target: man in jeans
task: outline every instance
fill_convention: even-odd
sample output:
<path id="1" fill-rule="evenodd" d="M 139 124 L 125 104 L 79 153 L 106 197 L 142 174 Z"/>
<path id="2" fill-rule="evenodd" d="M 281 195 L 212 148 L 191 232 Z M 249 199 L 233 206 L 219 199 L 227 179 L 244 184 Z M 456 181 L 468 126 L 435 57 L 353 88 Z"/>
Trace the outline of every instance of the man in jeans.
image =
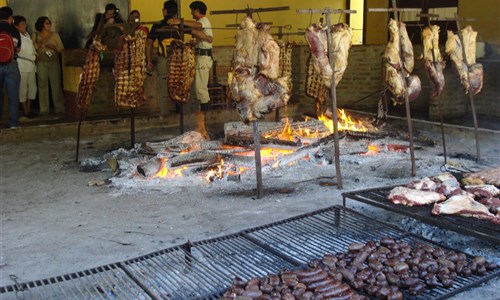
<path id="1" fill-rule="evenodd" d="M 19 95 L 20 82 L 21 78 L 16 57 L 11 62 L 7 63 L 0 63 L 0 111 L 3 111 L 3 91 L 4 82 L 9 102 L 9 120 L 8 124 L 9 128 L 17 128 L 19 125 L 18 117 L 20 101 Z M 5 6 L 0 8 L 0 32 L 5 33 L 9 33 L 12 37 L 16 53 L 20 52 L 21 42 L 20 32 L 12 25 L 13 19 L 13 10 L 9 7 Z"/>

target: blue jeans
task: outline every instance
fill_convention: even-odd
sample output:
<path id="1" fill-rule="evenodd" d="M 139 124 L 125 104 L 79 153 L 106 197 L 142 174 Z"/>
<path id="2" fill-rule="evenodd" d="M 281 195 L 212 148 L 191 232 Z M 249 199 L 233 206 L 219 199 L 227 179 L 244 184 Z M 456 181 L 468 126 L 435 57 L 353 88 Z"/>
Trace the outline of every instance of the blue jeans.
<path id="1" fill-rule="evenodd" d="M 0 64 L 0 89 L 3 89 L 4 83 L 6 89 L 7 95 L 9 102 L 8 106 L 9 110 L 9 127 L 15 127 L 19 126 L 18 116 L 20 100 L 19 96 L 20 80 L 20 74 L 17 61 L 14 61 L 8 64 Z M 0 110 L 3 110 L 3 91 L 0 91 Z"/>

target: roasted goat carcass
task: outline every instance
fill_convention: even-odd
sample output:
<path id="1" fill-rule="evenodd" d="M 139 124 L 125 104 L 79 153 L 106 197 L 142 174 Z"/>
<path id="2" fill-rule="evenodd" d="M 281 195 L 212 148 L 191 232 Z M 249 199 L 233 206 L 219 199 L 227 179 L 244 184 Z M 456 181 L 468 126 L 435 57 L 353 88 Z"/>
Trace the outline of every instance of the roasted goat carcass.
<path id="1" fill-rule="evenodd" d="M 280 49 L 279 54 L 279 77 L 284 77 L 288 78 L 289 90 L 292 91 L 292 55 L 293 43 L 283 40 L 277 40 Z"/>
<path id="2" fill-rule="evenodd" d="M 431 96 L 436 97 L 440 96 L 444 90 L 445 80 L 444 76 L 443 71 L 447 63 L 444 61 L 439 49 L 439 26 L 433 25 L 425 28 L 422 33 L 423 45 L 423 53 L 424 65 L 428 76 L 434 87 L 431 90 Z"/>
<path id="3" fill-rule="evenodd" d="M 171 44 L 171 54 L 169 58 L 169 62 L 170 68 L 167 82 L 169 95 L 171 100 L 181 103 L 186 103 L 189 99 L 191 87 L 195 77 L 195 63 L 194 46 L 190 43 L 185 43 L 180 40 L 174 40 Z"/>
<path id="4" fill-rule="evenodd" d="M 441 203 L 436 203 L 432 210 L 432 214 L 438 215 L 441 214 L 458 215 L 468 217 L 473 217 L 489 221 L 496 224 L 500 224 L 500 218 L 490 212 L 486 206 L 474 200 L 474 195 L 467 193 L 466 194 L 456 195 L 451 197 L 445 201 Z"/>
<path id="5" fill-rule="evenodd" d="M 430 204 L 447 199 L 444 195 L 433 191 L 417 190 L 405 187 L 398 186 L 392 189 L 389 194 L 388 199 L 392 202 L 396 204 L 402 204 L 408 206 L 418 206 Z"/>
<path id="6" fill-rule="evenodd" d="M 483 83 L 483 69 L 482 65 L 476 62 L 476 42 L 477 32 L 473 31 L 472 27 L 469 25 L 461 30 L 464 43 L 462 46 L 459 36 L 455 34 L 451 31 L 447 31 L 447 39 L 445 47 L 445 51 L 449 56 L 453 66 L 459 76 L 460 81 L 464 88 L 466 93 L 471 92 L 474 96 L 481 91 Z M 465 47 L 465 53 L 467 61 L 464 60 L 462 47 Z"/>
<path id="7" fill-rule="evenodd" d="M 338 85 L 343 76 L 348 64 L 348 60 L 349 50 L 352 45 L 352 30 L 346 23 L 339 23 L 331 26 L 332 49 L 333 51 L 334 69 L 332 71 L 328 58 L 327 37 L 325 28 L 318 24 L 313 24 L 306 30 L 306 38 L 310 48 L 311 54 L 307 62 L 306 91 L 306 95 L 310 96 L 316 99 L 316 109 L 318 114 L 320 114 L 320 106 L 329 96 L 329 89 L 331 85 L 332 73 L 335 80 L 335 84 Z"/>
<path id="8" fill-rule="evenodd" d="M 389 27 L 390 39 L 383 55 L 385 75 L 385 83 L 387 88 L 391 93 L 394 104 L 400 104 L 404 103 L 405 97 L 405 92 L 409 93 L 408 94 L 409 101 L 412 101 L 419 96 L 421 89 L 420 79 L 415 75 L 410 75 L 414 67 L 414 58 L 412 45 L 407 33 L 405 24 L 391 19 L 388 26 Z"/>
<path id="9" fill-rule="evenodd" d="M 258 30 L 252 18 L 246 17 L 241 24 L 241 28 L 238 31 L 235 50 L 231 68 L 232 71 L 228 73 L 228 81 L 232 98 L 237 104 L 237 110 L 242 120 L 246 123 L 256 121 L 271 111 L 282 107 L 287 104 L 290 94 L 289 76 L 285 76 L 279 77 L 280 73 L 279 65 L 280 48 L 270 35 L 268 26 L 260 26 Z M 246 47 L 253 47 L 256 49 L 243 49 Z"/>
<path id="10" fill-rule="evenodd" d="M 76 101 L 77 99 L 77 106 L 80 112 L 83 113 L 87 112 L 90 104 L 90 99 L 94 89 L 100 73 L 100 57 L 99 53 L 106 50 L 106 46 L 102 44 L 99 39 L 94 39 L 87 53 L 85 63 L 82 69 L 82 73 L 80 76 L 80 80 L 78 84 Z"/>
<path id="11" fill-rule="evenodd" d="M 134 108 L 139 107 L 145 102 L 144 84 L 146 73 L 146 59 L 145 55 L 146 41 L 146 35 L 144 31 L 136 31 L 134 35 L 125 35 L 121 36 L 118 48 L 115 51 L 115 64 L 113 69 L 113 73 L 115 78 L 115 106 L 122 107 Z"/>

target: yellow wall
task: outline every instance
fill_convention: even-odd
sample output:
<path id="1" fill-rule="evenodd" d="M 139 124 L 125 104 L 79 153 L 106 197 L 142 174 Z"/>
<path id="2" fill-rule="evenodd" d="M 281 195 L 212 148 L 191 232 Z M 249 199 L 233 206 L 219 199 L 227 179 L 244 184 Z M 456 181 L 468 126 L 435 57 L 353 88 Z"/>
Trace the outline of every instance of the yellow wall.
<path id="1" fill-rule="evenodd" d="M 208 7 L 208 12 L 207 16 L 210 20 L 213 27 L 220 28 L 226 28 L 226 24 L 240 23 L 245 15 L 239 14 L 237 20 L 235 14 L 223 15 L 211 15 L 209 11 L 218 10 L 244 9 L 248 6 L 255 8 L 264 8 L 285 6 L 289 6 L 291 10 L 274 12 L 254 13 L 253 18 L 259 21 L 259 14 L 262 22 L 272 22 L 276 26 L 291 25 L 292 29 L 287 32 L 294 32 L 301 31 L 309 25 L 310 21 L 314 22 L 318 22 L 321 15 L 317 14 L 312 15 L 312 20 L 310 14 L 297 14 L 296 9 L 306 9 L 310 8 L 317 9 L 328 7 L 336 9 L 345 9 L 345 0 L 318 0 L 306 2 L 299 0 L 235 0 L 230 1 L 214 0 L 205 0 Z M 162 20 L 162 8 L 164 0 L 130 0 L 130 5 L 131 9 L 138 9 L 141 13 L 141 19 L 145 22 Z M 236 29 L 232 30 L 214 30 L 214 45 L 218 46 L 227 45 L 234 45 L 234 37 L 236 33 Z M 188 20 L 192 20 L 189 7 L 191 0 L 181 0 L 181 4 L 180 8 L 182 17 Z M 289 39 L 301 43 L 305 43 L 305 39 L 303 35 L 298 36 L 291 36 Z M 339 15 L 332 15 L 332 23 L 336 23 L 339 21 Z M 277 33 L 277 29 L 272 28 L 271 33 Z M 345 15 L 340 20 L 345 22 Z"/>
<path id="2" fill-rule="evenodd" d="M 6 6 L 6 0 L 0 0 L 0 7 Z"/>
<path id="3" fill-rule="evenodd" d="M 487 4 L 478 4 L 478 0 L 459 0 L 458 13 L 460 17 L 473 18 L 477 20 L 473 22 L 460 22 L 462 27 L 469 24 L 478 32 L 478 36 L 477 40 L 487 42 L 493 44 L 500 44 L 500 1 L 488 1 Z M 367 12 L 366 37 L 366 44 L 385 44 L 387 41 L 387 31 L 386 27 L 387 17 L 387 13 L 381 13 Z M 367 0 L 367 8 L 382 7 L 387 7 L 389 1 L 385 0 Z"/>

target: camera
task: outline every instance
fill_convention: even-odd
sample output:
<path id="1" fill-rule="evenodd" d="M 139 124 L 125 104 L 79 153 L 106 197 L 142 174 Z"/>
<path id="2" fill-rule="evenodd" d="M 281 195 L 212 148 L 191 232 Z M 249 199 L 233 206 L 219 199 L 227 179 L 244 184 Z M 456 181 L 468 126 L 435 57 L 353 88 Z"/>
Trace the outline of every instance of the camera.
<path id="1" fill-rule="evenodd" d="M 48 51 L 45 51 L 45 54 L 50 58 L 51 58 L 53 54 L 50 50 L 46 50 Z"/>
<path id="2" fill-rule="evenodd" d="M 135 22 L 139 22 L 141 20 L 139 18 L 135 18 L 134 20 Z"/>

